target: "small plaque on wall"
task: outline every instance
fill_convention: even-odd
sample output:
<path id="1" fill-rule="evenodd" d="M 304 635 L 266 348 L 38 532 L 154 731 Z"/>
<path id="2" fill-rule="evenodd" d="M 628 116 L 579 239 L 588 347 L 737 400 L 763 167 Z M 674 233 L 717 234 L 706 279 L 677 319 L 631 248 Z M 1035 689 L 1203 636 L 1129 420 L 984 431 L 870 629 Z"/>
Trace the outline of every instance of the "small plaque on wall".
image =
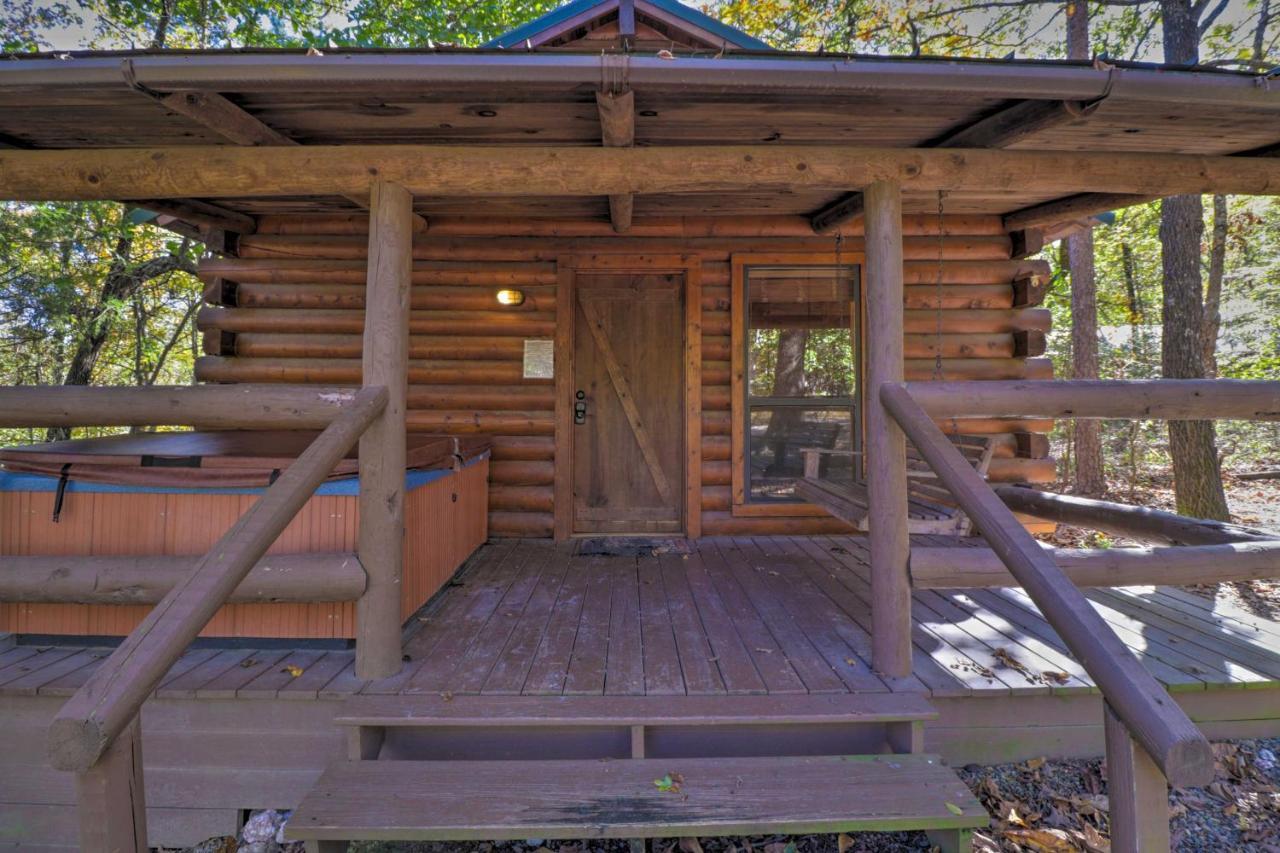
<path id="1" fill-rule="evenodd" d="M 554 344 L 553 340 L 528 339 L 524 341 L 523 378 L 528 379 L 549 379 L 554 377 Z"/>

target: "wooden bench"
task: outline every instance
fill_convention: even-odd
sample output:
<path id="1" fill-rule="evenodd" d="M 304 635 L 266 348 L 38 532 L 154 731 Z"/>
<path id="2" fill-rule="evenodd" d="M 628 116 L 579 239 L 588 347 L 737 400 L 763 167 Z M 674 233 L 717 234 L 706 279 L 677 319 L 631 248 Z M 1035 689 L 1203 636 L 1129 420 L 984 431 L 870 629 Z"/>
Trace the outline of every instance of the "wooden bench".
<path id="1" fill-rule="evenodd" d="M 971 523 L 966 514 L 959 509 L 950 493 L 938 480 L 917 449 L 908 441 L 906 446 L 908 489 L 908 530 L 913 534 L 967 535 L 971 530 Z M 831 455 L 854 456 L 854 452 L 815 448 L 806 448 L 801 451 L 804 461 L 804 477 L 796 481 L 796 494 L 862 531 L 866 531 L 870 505 L 868 488 L 865 480 L 855 479 L 850 482 L 838 482 L 821 478 L 823 458 Z M 983 436 L 956 435 L 950 437 L 954 445 L 983 477 L 987 475 L 994 447 L 990 438 Z"/>

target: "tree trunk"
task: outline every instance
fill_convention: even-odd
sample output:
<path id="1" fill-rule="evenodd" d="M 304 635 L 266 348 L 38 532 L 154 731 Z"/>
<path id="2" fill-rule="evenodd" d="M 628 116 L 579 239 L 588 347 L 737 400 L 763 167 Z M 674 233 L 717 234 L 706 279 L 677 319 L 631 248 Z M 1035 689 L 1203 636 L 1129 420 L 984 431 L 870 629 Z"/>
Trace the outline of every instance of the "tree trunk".
<path id="1" fill-rule="evenodd" d="M 1225 273 L 1225 261 L 1229 219 L 1227 199 L 1224 195 L 1214 195 L 1213 200 L 1214 215 L 1207 289 L 1204 298 L 1204 316 L 1202 334 L 1202 358 L 1207 377 L 1217 377 L 1216 345 L 1221 325 L 1221 299 Z"/>
<path id="2" fill-rule="evenodd" d="M 1203 230 L 1203 205 L 1200 195 L 1168 197 L 1162 204 L 1160 231 L 1163 275 L 1163 316 L 1162 367 L 1165 378 L 1203 378 L 1205 374 L 1202 351 L 1203 329 L 1203 290 L 1200 267 Z M 1168 428 L 1178 511 L 1185 515 L 1218 520 L 1230 520 L 1216 447 L 1215 427 L 1212 421 L 1169 421 Z M 1191 0 L 1161 0 L 1164 58 L 1168 64 L 1191 65 L 1199 62 L 1199 39 L 1198 14 Z"/>
<path id="3" fill-rule="evenodd" d="M 772 395 L 776 397 L 789 397 L 802 396 L 805 392 L 804 357 L 809 335 L 808 331 L 803 329 L 785 329 L 779 331 Z M 773 461 L 770 468 L 780 472 L 787 463 L 786 453 L 789 436 L 801 422 L 802 412 L 787 407 L 772 410 L 765 437 L 773 452 Z"/>
<path id="4" fill-rule="evenodd" d="M 1093 232 L 1085 231 L 1067 238 L 1067 249 L 1071 278 L 1071 309 L 1072 317 L 1071 340 L 1073 379 L 1099 379 L 1096 285 Z M 1074 491 L 1078 494 L 1097 497 L 1105 493 L 1106 483 L 1103 463 L 1101 420 L 1076 420 L 1074 431 L 1075 466 Z"/>

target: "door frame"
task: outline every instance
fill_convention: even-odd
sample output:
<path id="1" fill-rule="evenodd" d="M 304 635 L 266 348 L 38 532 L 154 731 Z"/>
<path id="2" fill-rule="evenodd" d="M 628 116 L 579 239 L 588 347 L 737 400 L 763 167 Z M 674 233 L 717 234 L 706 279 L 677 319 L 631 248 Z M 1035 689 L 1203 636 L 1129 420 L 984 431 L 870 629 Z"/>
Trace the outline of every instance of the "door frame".
<path id="1" fill-rule="evenodd" d="M 576 301 L 576 279 L 578 274 L 679 273 L 684 277 L 683 299 L 684 307 L 683 341 L 684 365 L 684 495 L 682 512 L 684 535 L 693 539 L 701 535 L 702 404 L 701 383 L 702 365 L 701 256 L 694 254 L 588 254 L 557 257 L 557 302 L 554 350 L 555 404 L 553 529 L 556 541 L 573 537 L 573 396 Z"/>

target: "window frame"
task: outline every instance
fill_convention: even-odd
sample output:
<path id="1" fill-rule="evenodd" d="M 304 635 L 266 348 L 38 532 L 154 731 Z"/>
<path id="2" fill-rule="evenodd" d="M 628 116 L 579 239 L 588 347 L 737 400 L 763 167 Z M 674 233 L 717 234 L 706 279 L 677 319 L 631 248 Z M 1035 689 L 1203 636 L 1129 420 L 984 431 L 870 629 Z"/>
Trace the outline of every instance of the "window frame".
<path id="1" fill-rule="evenodd" d="M 812 402 L 817 398 L 758 398 L 748 402 L 747 359 L 748 334 L 747 285 L 748 269 L 756 267 L 851 267 L 855 269 L 859 333 L 865 329 L 865 255 L 861 252 L 841 252 L 832 253 L 742 253 L 731 256 L 730 333 L 731 356 L 730 419 L 731 515 L 742 517 L 830 517 L 825 509 L 804 501 L 772 501 L 750 502 L 748 492 L 747 471 L 747 419 L 752 408 L 764 408 L 762 401 L 777 401 L 776 406 L 790 405 L 814 409 L 825 408 Z M 866 358 L 865 334 L 858 334 L 854 354 L 855 384 L 853 397 L 832 399 L 851 401 L 854 435 L 863 436 L 865 426 L 864 369 Z"/>

